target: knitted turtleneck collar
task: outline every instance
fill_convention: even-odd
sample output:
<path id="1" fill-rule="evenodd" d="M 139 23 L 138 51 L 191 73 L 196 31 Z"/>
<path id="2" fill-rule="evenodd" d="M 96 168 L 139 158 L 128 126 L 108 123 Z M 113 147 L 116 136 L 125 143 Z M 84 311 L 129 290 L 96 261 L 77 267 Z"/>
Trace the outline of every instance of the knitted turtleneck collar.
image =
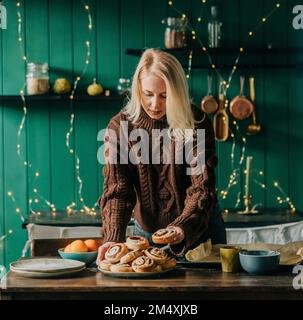
<path id="1" fill-rule="evenodd" d="M 151 129 L 159 129 L 168 128 L 168 124 L 167 119 L 165 114 L 162 118 L 155 120 L 157 119 L 152 119 L 146 112 L 142 106 L 141 109 L 140 115 L 138 119 L 135 124 L 137 128 L 143 128 L 149 131 L 151 131 Z"/>

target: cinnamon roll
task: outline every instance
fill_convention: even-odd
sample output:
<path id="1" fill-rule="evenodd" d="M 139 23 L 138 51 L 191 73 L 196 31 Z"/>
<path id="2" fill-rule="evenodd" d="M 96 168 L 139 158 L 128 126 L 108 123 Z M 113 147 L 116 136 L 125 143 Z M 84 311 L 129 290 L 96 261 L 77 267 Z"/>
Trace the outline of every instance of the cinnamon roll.
<path id="1" fill-rule="evenodd" d="M 107 260 L 103 260 L 101 261 L 100 262 L 99 266 L 102 270 L 109 271 L 110 271 L 110 269 L 112 265 L 113 264 L 109 261 Z"/>
<path id="2" fill-rule="evenodd" d="M 161 229 L 160 229 L 153 234 L 152 237 L 152 241 L 156 244 L 168 244 L 173 242 L 176 240 L 177 234 L 176 230 L 168 227 L 169 228 Z"/>
<path id="3" fill-rule="evenodd" d="M 149 247 L 149 243 L 147 239 L 141 236 L 131 236 L 126 239 L 126 246 L 131 250 L 139 250 L 137 249 L 143 250 L 147 249 Z"/>
<path id="4" fill-rule="evenodd" d="M 167 254 L 164 250 L 154 247 L 150 247 L 144 251 L 145 255 L 153 260 L 158 264 L 163 264 L 167 259 Z"/>
<path id="5" fill-rule="evenodd" d="M 123 263 L 117 263 L 119 264 L 115 264 L 111 265 L 110 271 L 113 272 L 118 272 L 116 273 L 123 272 L 133 272 L 133 270 L 131 266 L 131 265 Z"/>
<path id="6" fill-rule="evenodd" d="M 156 264 L 155 263 L 152 259 L 146 256 L 141 256 L 137 258 L 132 262 L 132 267 L 134 271 L 139 273 L 146 272 L 152 272 L 154 269 Z"/>
<path id="7" fill-rule="evenodd" d="M 133 251 L 132 251 L 128 253 L 120 259 L 120 263 L 129 263 L 136 259 L 138 257 L 142 255 L 143 255 L 143 254 L 142 250 L 138 249 Z"/>
<path id="8" fill-rule="evenodd" d="M 112 263 L 116 263 L 120 261 L 121 257 L 122 257 L 128 253 L 128 249 L 124 243 L 114 243 L 116 244 L 112 244 L 106 252 L 105 255 L 105 259 L 111 262 Z"/>
<path id="9" fill-rule="evenodd" d="M 176 259 L 171 257 L 169 257 L 161 266 L 163 270 L 167 270 L 175 267 L 176 265 Z"/>

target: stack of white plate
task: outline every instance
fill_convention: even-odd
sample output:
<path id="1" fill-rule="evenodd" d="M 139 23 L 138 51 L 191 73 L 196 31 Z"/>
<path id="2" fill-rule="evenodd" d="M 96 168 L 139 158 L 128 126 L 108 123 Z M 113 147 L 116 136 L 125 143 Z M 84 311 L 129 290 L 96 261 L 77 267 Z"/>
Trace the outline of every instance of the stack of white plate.
<path id="1" fill-rule="evenodd" d="M 36 278 L 48 278 L 68 275 L 72 275 L 79 272 L 83 271 L 86 267 L 84 262 L 69 259 L 51 258 L 30 258 L 28 259 L 24 259 L 14 262 L 10 263 L 10 270 L 20 275 L 25 277 Z"/>

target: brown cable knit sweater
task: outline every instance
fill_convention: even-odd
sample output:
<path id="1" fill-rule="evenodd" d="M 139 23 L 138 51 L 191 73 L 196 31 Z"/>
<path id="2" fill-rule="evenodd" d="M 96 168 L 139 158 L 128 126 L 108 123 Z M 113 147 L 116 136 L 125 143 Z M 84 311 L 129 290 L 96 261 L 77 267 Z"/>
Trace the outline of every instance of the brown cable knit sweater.
<path id="1" fill-rule="evenodd" d="M 103 169 L 104 181 L 103 193 L 99 200 L 103 222 L 103 233 L 105 241 L 124 242 L 126 229 L 133 212 L 134 217 L 145 231 L 152 232 L 169 225 L 183 228 L 185 235 L 185 239 L 179 246 L 175 248 L 177 253 L 182 254 L 200 237 L 207 228 L 212 209 L 217 201 L 215 189 L 215 168 L 217 164 L 217 158 L 215 154 L 215 145 L 213 129 L 209 118 L 197 107 L 193 106 L 192 109 L 196 120 L 205 119 L 196 125 L 196 129 L 205 129 L 205 146 L 206 150 L 205 159 L 205 169 L 202 175 L 186 175 L 187 163 L 179 164 L 174 164 L 174 152 L 171 152 L 171 164 L 141 164 L 135 165 L 130 162 L 126 164 L 106 164 Z M 163 129 L 169 127 L 165 116 L 159 120 L 151 119 L 143 109 L 136 124 L 132 124 L 121 111 L 110 120 L 108 127 L 116 132 L 119 141 L 120 121 L 128 121 L 129 131 L 136 128 L 143 128 L 150 133 L 152 129 Z M 128 151 L 135 142 L 128 142 Z"/>

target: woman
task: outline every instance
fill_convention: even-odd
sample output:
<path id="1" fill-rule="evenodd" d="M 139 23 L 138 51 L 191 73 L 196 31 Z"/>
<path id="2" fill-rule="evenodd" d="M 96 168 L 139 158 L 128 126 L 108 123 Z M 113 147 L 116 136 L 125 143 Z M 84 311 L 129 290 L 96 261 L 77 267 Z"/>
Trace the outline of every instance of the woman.
<path id="1" fill-rule="evenodd" d="M 131 99 L 123 110 L 111 119 L 107 129 L 112 130 L 107 139 L 112 135 L 116 135 L 118 155 L 116 163 L 107 163 L 104 168 L 104 191 L 99 200 L 103 222 L 104 243 L 99 249 L 99 255 L 97 261 L 102 260 L 107 249 L 114 242 L 124 242 L 126 229 L 133 213 L 135 221 L 134 234 L 146 236 L 151 242 L 151 235 L 159 229 L 169 227 L 177 231 L 177 237 L 174 242 L 169 244 L 171 251 L 176 255 L 182 256 L 189 249 L 211 238 L 213 243 L 226 243 L 225 229 L 217 201 L 215 186 L 215 169 L 217 162 L 213 129 L 210 121 L 202 111 L 191 104 L 188 91 L 187 80 L 181 65 L 175 57 L 165 52 L 154 49 L 148 49 L 143 54 L 136 69 L 133 79 Z M 205 165 L 199 173 L 188 175 L 187 168 L 194 167 L 191 163 L 176 163 L 175 154 L 177 142 L 182 141 L 188 141 L 188 131 L 183 129 L 205 129 L 205 147 L 202 151 L 205 155 Z M 147 163 L 121 163 L 122 156 L 120 147 L 125 148 L 127 142 L 127 151 L 133 151 L 135 142 L 123 139 L 123 147 L 120 132 L 122 122 L 127 124 L 128 133 L 136 129 L 144 129 L 148 134 L 149 143 L 144 142 L 143 147 L 147 145 L 150 153 L 147 157 L 151 161 Z M 160 163 L 154 163 L 151 159 L 159 143 L 153 143 L 153 129 L 168 129 L 171 152 L 168 163 L 164 161 L 164 137 L 160 145 L 161 159 Z M 196 142 L 191 150 L 197 157 L 198 147 Z M 110 152 L 112 147 L 108 147 L 106 151 L 107 159 Z"/>

